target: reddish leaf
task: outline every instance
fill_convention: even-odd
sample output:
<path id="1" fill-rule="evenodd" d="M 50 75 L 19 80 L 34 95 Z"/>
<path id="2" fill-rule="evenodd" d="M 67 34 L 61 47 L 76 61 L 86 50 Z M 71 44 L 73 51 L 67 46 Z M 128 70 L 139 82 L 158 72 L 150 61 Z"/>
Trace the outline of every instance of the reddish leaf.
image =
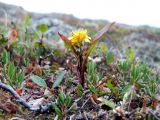
<path id="1" fill-rule="evenodd" d="M 36 88 L 37 86 L 37 84 L 33 82 L 26 82 L 26 87 L 29 88 Z"/>
<path id="2" fill-rule="evenodd" d="M 22 93 L 22 89 L 21 88 L 17 88 L 16 91 L 18 95 L 21 95 Z"/>
<path id="3" fill-rule="evenodd" d="M 155 109 L 159 104 L 158 101 L 155 99 L 153 99 L 152 101 L 152 105 Z"/>
<path id="4" fill-rule="evenodd" d="M 12 35 L 15 37 L 19 36 L 18 35 L 18 31 L 16 29 L 12 29 Z"/>
<path id="5" fill-rule="evenodd" d="M 111 27 L 116 23 L 114 22 L 110 23 L 112 24 L 108 24 L 99 31 L 93 36 L 92 40 L 95 41 L 99 40 L 105 33 L 109 31 Z"/>
<path id="6" fill-rule="evenodd" d="M 16 38 L 18 37 L 18 31 L 16 29 L 12 29 L 11 31 L 10 38 L 9 36 L 10 40 L 11 44 L 15 39 Z"/>
<path id="7" fill-rule="evenodd" d="M 70 50 L 71 48 L 71 50 L 75 55 L 78 59 L 78 57 L 79 53 L 75 50 L 70 41 L 67 37 L 62 34 L 58 32 L 58 34 L 67 46 Z"/>
<path id="8" fill-rule="evenodd" d="M 31 64 L 30 63 L 27 67 L 27 73 L 31 73 L 33 69 L 33 65 Z"/>

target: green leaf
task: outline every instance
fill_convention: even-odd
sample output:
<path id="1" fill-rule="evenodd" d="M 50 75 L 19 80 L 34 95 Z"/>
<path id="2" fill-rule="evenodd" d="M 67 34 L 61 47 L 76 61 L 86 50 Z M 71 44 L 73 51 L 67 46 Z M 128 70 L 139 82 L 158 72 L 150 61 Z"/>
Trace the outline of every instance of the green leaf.
<path id="1" fill-rule="evenodd" d="M 30 23 L 30 16 L 26 15 L 28 16 L 25 16 L 25 24 L 27 27 Z"/>
<path id="2" fill-rule="evenodd" d="M 68 93 L 66 96 L 66 102 L 65 102 L 68 108 L 71 104 L 71 100 L 72 101 L 70 96 L 69 95 Z"/>
<path id="3" fill-rule="evenodd" d="M 62 80 L 66 72 L 64 71 L 59 71 L 58 76 L 55 81 L 52 87 L 54 89 L 56 87 L 58 87 Z"/>
<path id="4" fill-rule="evenodd" d="M 8 50 L 4 49 L 4 51 L 2 59 L 4 63 L 4 64 L 8 64 L 10 61 L 10 53 L 6 51 Z"/>
<path id="5" fill-rule="evenodd" d="M 102 53 L 106 53 L 108 48 L 107 49 L 107 45 L 106 44 L 102 44 L 100 48 L 101 48 Z"/>
<path id="6" fill-rule="evenodd" d="M 65 96 L 63 92 L 64 91 L 60 91 L 60 93 L 58 95 L 59 98 L 58 101 L 60 103 L 63 105 L 65 102 Z"/>
<path id="7" fill-rule="evenodd" d="M 95 70 L 96 66 L 96 63 L 94 62 L 90 62 L 89 64 L 88 71 L 89 75 L 92 75 Z"/>
<path id="8" fill-rule="evenodd" d="M 36 83 L 38 85 L 43 87 L 47 87 L 47 85 L 45 81 L 41 78 L 39 76 L 33 75 L 30 77 L 32 81 Z"/>
<path id="9" fill-rule="evenodd" d="M 36 48 L 39 47 L 43 47 L 41 46 L 45 47 L 47 44 L 44 42 L 35 42 L 33 46 Z"/>
<path id="10" fill-rule="evenodd" d="M 123 67 L 123 71 L 126 72 L 127 72 L 129 67 L 129 63 L 126 61 L 125 61 L 122 63 Z"/>
<path id="11" fill-rule="evenodd" d="M 39 31 L 43 33 L 44 33 L 48 30 L 48 26 L 44 24 L 40 24 L 39 27 Z"/>
<path id="12" fill-rule="evenodd" d="M 131 85 L 127 85 L 125 86 L 124 86 L 121 93 L 124 94 L 130 90 L 131 89 Z"/>
<path id="13" fill-rule="evenodd" d="M 113 109 L 115 109 L 115 105 L 114 102 L 104 99 L 100 102 L 103 104 L 108 106 Z"/>
<path id="14" fill-rule="evenodd" d="M 122 106 L 124 106 L 124 105 L 127 101 L 129 98 L 129 97 L 132 93 L 132 86 L 127 86 L 124 91 L 125 93 L 123 97 Z"/>
<path id="15" fill-rule="evenodd" d="M 133 62 L 133 59 L 134 61 L 136 54 L 135 56 L 135 52 L 133 48 L 130 47 L 126 49 L 125 54 L 128 62 Z"/>
<path id="16" fill-rule="evenodd" d="M 52 107 L 58 115 L 60 118 L 62 116 L 62 112 L 61 111 L 54 102 L 52 105 Z"/>
<path id="17" fill-rule="evenodd" d="M 19 41 L 14 41 L 10 44 L 10 48 L 17 48 L 19 45 Z"/>
<path id="18" fill-rule="evenodd" d="M 11 62 L 8 66 L 8 75 L 11 81 L 14 81 L 15 80 L 14 77 L 16 74 L 16 68 L 15 67 Z"/>
<path id="19" fill-rule="evenodd" d="M 82 94 L 84 94 L 82 85 L 78 85 L 77 88 L 77 96 L 81 96 L 80 97 L 84 95 Z"/>
<path id="20" fill-rule="evenodd" d="M 129 62 L 125 60 L 126 61 L 120 61 L 120 63 L 118 63 L 118 70 L 121 71 L 121 70 L 125 73 L 127 73 L 129 68 Z"/>
<path id="21" fill-rule="evenodd" d="M 92 83 L 90 86 L 89 84 L 89 88 L 92 93 L 96 94 L 97 92 L 96 88 L 95 87 L 94 85 L 93 87 Z"/>
<path id="22" fill-rule="evenodd" d="M 98 75 L 94 73 L 93 72 L 93 76 L 92 74 L 93 78 L 94 84 L 98 84 L 98 79 L 99 81 L 98 76 Z"/>
<path id="23" fill-rule="evenodd" d="M 112 90 L 113 92 L 115 89 L 115 88 L 111 82 L 111 80 L 107 80 L 107 84 L 106 84 L 108 88 Z"/>
<path id="24" fill-rule="evenodd" d="M 133 64 L 131 71 L 131 79 L 132 77 L 131 82 L 134 83 L 132 82 L 137 82 L 140 74 L 141 73 L 139 67 L 134 65 Z"/>
<path id="25" fill-rule="evenodd" d="M 21 85 L 23 80 L 24 80 L 24 73 L 22 71 L 18 71 L 20 72 L 17 74 L 18 78 L 17 76 L 18 82 L 18 84 Z"/>
<path id="26" fill-rule="evenodd" d="M 114 62 L 114 57 L 112 52 L 110 50 L 107 54 L 107 64 L 109 64 L 113 62 Z"/>

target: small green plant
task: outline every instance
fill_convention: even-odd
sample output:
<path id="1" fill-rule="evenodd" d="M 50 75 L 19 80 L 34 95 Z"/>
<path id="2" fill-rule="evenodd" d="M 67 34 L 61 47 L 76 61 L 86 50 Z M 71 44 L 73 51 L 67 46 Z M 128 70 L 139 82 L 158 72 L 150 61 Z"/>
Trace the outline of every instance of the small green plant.
<path id="1" fill-rule="evenodd" d="M 60 91 L 56 100 L 53 104 L 52 102 L 52 107 L 55 111 L 57 114 L 59 119 L 64 119 L 68 113 L 77 108 L 77 107 L 76 103 L 73 103 L 72 105 L 72 100 L 70 96 L 68 95 L 70 94 L 66 94 L 62 91 Z"/>
<path id="2" fill-rule="evenodd" d="M 17 86 L 21 86 L 22 81 L 23 83 L 24 77 L 24 72 L 22 70 L 18 70 L 14 65 L 13 63 L 7 63 L 9 64 L 5 64 L 4 67 L 4 74 L 8 84 L 12 86 L 17 85 Z"/>
<path id="3" fill-rule="evenodd" d="M 10 57 L 10 52 L 9 52 L 5 49 L 3 49 L 3 53 L 1 57 L 2 63 L 3 61 L 3 66 L 5 79 L 6 79 L 8 84 L 12 86 L 16 86 L 14 85 L 20 86 L 21 84 L 24 79 L 24 74 L 23 70 L 18 68 L 19 67 L 16 67 L 14 63 L 10 62 L 11 61 L 10 59 L 11 55 Z"/>
<path id="4" fill-rule="evenodd" d="M 88 65 L 88 82 L 87 80 L 88 83 L 87 84 L 89 88 L 90 92 L 96 96 L 102 96 L 106 95 L 106 92 L 102 92 L 104 91 L 99 88 L 99 84 L 100 80 L 104 77 L 100 74 L 97 74 L 96 65 L 96 63 L 94 62 L 90 62 Z"/>
<path id="5" fill-rule="evenodd" d="M 43 40 L 45 36 L 45 32 L 48 30 L 48 26 L 44 24 L 40 24 L 38 27 L 38 29 L 39 41 L 36 41 L 34 44 L 34 46 L 37 50 L 37 55 L 40 56 L 44 56 L 46 52 L 46 48 L 45 48 L 47 44 L 45 44 L 47 43 L 43 41 L 45 40 Z"/>
<path id="6" fill-rule="evenodd" d="M 111 41 L 112 47 L 108 46 L 106 41 L 103 42 L 103 36 L 110 28 L 114 23 L 107 25 L 101 30 L 95 34 L 95 32 L 99 27 L 104 25 L 104 22 L 99 25 L 95 21 L 96 28 L 89 27 L 85 22 L 79 23 L 83 26 L 86 26 L 87 30 L 81 29 L 77 31 L 73 31 L 69 38 L 60 33 L 58 37 L 54 34 L 50 33 L 50 27 L 42 23 L 35 26 L 31 26 L 34 22 L 29 16 L 25 16 L 25 20 L 20 23 L 14 23 L 6 27 L 8 28 L 0 28 L 0 73 L 1 85 L 6 84 L 12 86 L 13 95 L 17 93 L 21 97 L 35 109 L 29 109 L 38 113 L 42 112 L 47 114 L 47 119 L 71 119 L 74 115 L 75 119 L 85 116 L 85 117 L 92 120 L 90 113 L 96 113 L 93 119 L 103 119 L 104 114 L 100 112 L 102 109 L 113 110 L 108 113 L 116 112 L 123 119 L 130 119 L 136 115 L 135 119 L 140 117 L 136 114 L 141 114 L 146 111 L 145 115 L 149 116 L 149 110 L 156 110 L 159 105 L 160 97 L 160 79 L 156 70 L 150 68 L 136 57 L 136 51 L 138 54 L 138 50 L 135 51 L 132 47 L 128 47 L 124 54 L 119 54 L 125 59 L 118 59 L 120 56 L 115 54 L 119 48 L 122 50 L 118 44 L 125 44 L 125 41 L 116 41 L 125 35 L 129 35 L 137 30 L 123 29 L 117 25 L 109 32 L 110 38 L 114 41 Z M 68 49 L 67 50 L 61 49 L 61 43 L 55 44 L 48 44 L 52 38 L 57 41 L 59 36 L 63 41 Z M 127 118 L 126 112 L 129 112 L 129 118 Z M 4 103 L 2 108 L 7 108 Z M 39 119 L 46 119 L 42 113 L 43 118 Z M 18 102 L 22 102 L 15 97 Z M 7 93 L 7 99 L 10 98 Z M 68 34 L 67 30 L 64 34 Z M 156 34 L 160 34 L 159 30 Z M 12 105 L 8 107 L 14 108 Z M 116 51 L 112 51 L 113 48 Z M 3 92 L 2 94 L 2 100 L 3 98 Z M 32 104 L 33 101 L 36 104 Z M 68 21 L 68 19 L 64 18 Z M 150 114 L 154 118 L 154 116 Z"/>
<path id="7" fill-rule="evenodd" d="M 130 65 L 127 61 L 120 61 L 117 66 L 117 67 L 119 71 L 120 73 L 121 71 L 123 84 L 125 87 L 125 82 L 129 73 L 128 72 Z"/>
<path id="8" fill-rule="evenodd" d="M 10 61 L 10 52 L 7 52 L 6 48 L 5 50 L 4 48 L 3 53 L 1 58 L 4 65 L 9 63 Z"/>
<path id="9" fill-rule="evenodd" d="M 132 63 L 134 61 L 136 54 L 135 56 L 135 52 L 133 48 L 129 47 L 128 47 L 125 52 L 126 58 L 126 60 L 130 63 Z"/>
<path id="10" fill-rule="evenodd" d="M 96 63 L 94 62 L 90 62 L 88 65 L 88 80 L 89 84 L 92 84 L 96 86 L 98 83 L 100 79 L 98 77 L 100 76 L 96 74 Z"/>
<path id="11" fill-rule="evenodd" d="M 138 93 L 142 92 L 143 94 L 151 96 L 154 98 L 156 98 L 152 96 L 157 95 L 157 90 L 156 92 L 158 85 L 157 80 L 154 79 L 155 78 L 154 75 L 151 74 L 151 69 L 145 64 L 141 63 L 141 62 L 138 58 L 136 61 L 135 57 L 135 53 L 133 49 L 132 48 L 128 48 L 127 50 L 126 48 L 126 60 L 121 61 L 117 64 L 117 68 L 120 76 L 119 76 L 121 81 L 122 79 L 122 85 L 121 83 L 122 88 L 120 91 L 123 100 L 122 105 L 123 106 L 128 102 L 130 103 L 134 97 L 138 95 Z M 153 79 L 151 79 L 152 77 Z M 143 99 L 142 97 L 141 99 Z"/>
<path id="12" fill-rule="evenodd" d="M 105 54 L 107 54 L 106 57 L 106 64 L 110 64 L 114 62 L 114 56 L 112 52 L 113 51 L 109 51 Z"/>

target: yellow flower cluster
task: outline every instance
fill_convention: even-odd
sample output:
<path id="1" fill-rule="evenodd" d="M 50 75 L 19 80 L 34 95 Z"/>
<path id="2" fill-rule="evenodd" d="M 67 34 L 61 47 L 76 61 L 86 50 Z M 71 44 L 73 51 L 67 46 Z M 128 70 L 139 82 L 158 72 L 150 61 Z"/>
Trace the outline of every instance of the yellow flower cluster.
<path id="1" fill-rule="evenodd" d="M 74 46 L 79 46 L 84 42 L 90 42 L 91 38 L 87 35 L 87 30 L 77 30 L 79 31 L 74 31 L 73 30 L 72 35 L 73 36 L 69 37 L 69 41 L 70 39 L 72 44 Z"/>

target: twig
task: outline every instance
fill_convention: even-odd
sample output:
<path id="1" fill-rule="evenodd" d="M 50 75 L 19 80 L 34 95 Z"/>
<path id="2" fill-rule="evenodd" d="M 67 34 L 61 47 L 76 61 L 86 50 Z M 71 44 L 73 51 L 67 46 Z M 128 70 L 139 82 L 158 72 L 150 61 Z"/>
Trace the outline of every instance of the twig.
<path id="1" fill-rule="evenodd" d="M 17 103 L 18 102 L 23 106 L 34 112 L 43 113 L 47 112 L 51 110 L 51 103 L 46 104 L 48 105 L 43 106 L 39 106 L 39 108 L 35 108 L 31 105 L 26 102 L 26 101 L 22 99 L 12 87 L 1 82 L 0 83 L 0 88 L 2 88 L 7 91 L 11 93 L 16 99 Z"/>
<path id="2" fill-rule="evenodd" d="M 89 100 L 90 99 L 90 95 L 89 97 L 83 104 L 81 108 L 82 110 L 83 108 Z"/>

